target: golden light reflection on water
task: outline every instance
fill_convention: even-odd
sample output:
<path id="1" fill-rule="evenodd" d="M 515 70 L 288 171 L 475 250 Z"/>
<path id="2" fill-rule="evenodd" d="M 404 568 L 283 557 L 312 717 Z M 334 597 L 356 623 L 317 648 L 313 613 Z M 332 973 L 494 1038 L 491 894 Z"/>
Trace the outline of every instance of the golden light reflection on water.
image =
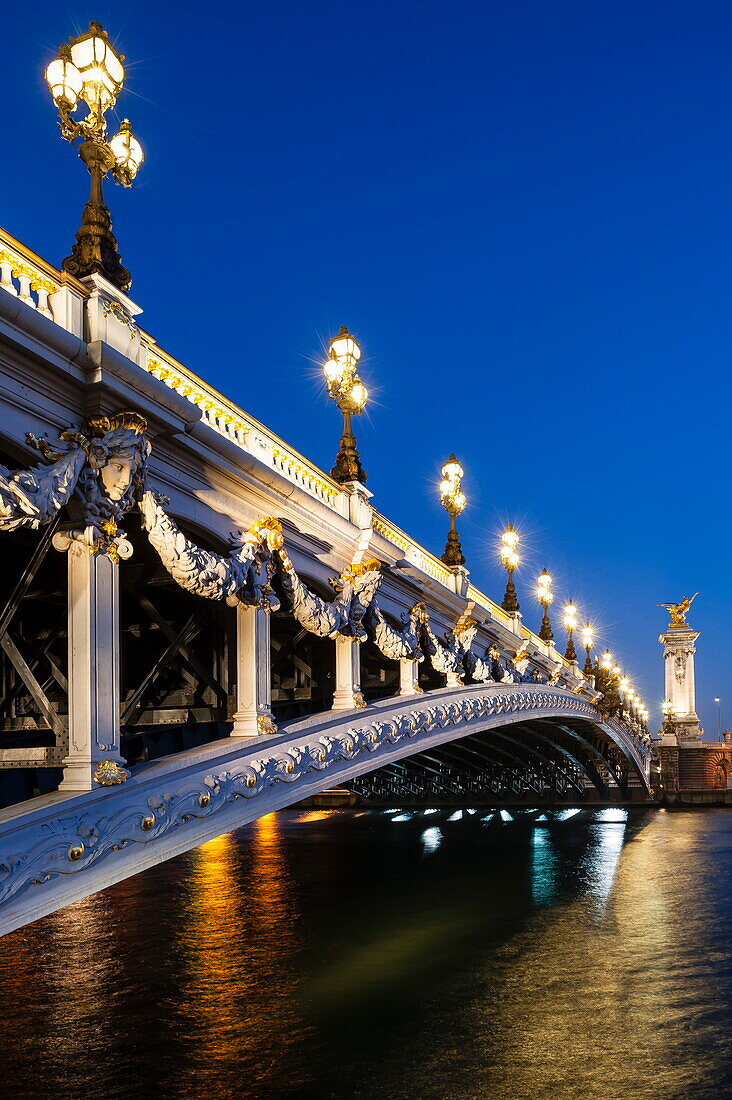
<path id="1" fill-rule="evenodd" d="M 196 1057 L 181 1064 L 178 1088 L 215 1087 L 215 1078 L 245 1073 L 250 1084 L 283 1072 L 290 1049 L 301 1044 L 303 1031 L 296 994 L 297 974 L 293 967 L 293 955 L 297 952 L 295 911 L 283 851 L 280 825 L 276 814 L 270 814 L 253 823 L 248 846 L 232 835 L 223 836 L 199 847 L 191 874 L 188 918 L 181 933 L 180 948 L 185 958 L 185 978 L 180 1004 L 181 1025 Z M 285 1074 L 294 1085 L 298 1072 L 294 1064 Z"/>

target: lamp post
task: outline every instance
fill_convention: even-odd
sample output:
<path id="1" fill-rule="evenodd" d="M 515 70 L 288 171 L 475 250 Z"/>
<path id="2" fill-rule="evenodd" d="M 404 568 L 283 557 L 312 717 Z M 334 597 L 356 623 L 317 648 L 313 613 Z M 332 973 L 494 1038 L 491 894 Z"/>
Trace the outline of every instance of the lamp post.
<path id="1" fill-rule="evenodd" d="M 717 705 L 718 715 L 718 740 L 721 736 L 721 697 L 714 697 L 714 700 Z"/>
<path id="2" fill-rule="evenodd" d="M 550 643 L 554 637 L 548 613 L 548 609 L 554 598 L 551 589 L 552 578 L 545 568 L 537 579 L 537 598 L 543 609 L 543 613 L 539 636 L 542 641 Z"/>
<path id="3" fill-rule="evenodd" d="M 512 524 L 508 524 L 501 537 L 501 546 L 500 555 L 501 561 L 507 572 L 507 585 L 501 605 L 505 611 L 512 615 L 517 613 L 520 609 L 513 580 L 514 571 L 521 564 L 517 549 L 519 537 Z"/>
<path id="4" fill-rule="evenodd" d="M 586 658 L 583 671 L 589 678 L 593 673 L 593 669 L 590 655 L 594 642 L 594 637 L 592 627 L 588 621 L 583 628 L 582 633 L 582 644 L 586 652 Z"/>
<path id="5" fill-rule="evenodd" d="M 336 461 L 330 476 L 340 484 L 356 481 L 365 484 L 367 476 L 361 465 L 351 424 L 351 415 L 359 415 L 363 410 L 369 395 L 355 369 L 361 357 L 360 346 L 345 326 L 341 326 L 338 336 L 330 344 L 327 363 L 323 364 L 328 394 L 343 414 L 343 432 Z"/>
<path id="6" fill-rule="evenodd" d="M 452 568 L 456 568 L 465 564 L 464 558 L 455 522 L 456 516 L 462 513 L 467 503 L 466 498 L 461 489 L 461 483 L 465 472 L 453 453 L 441 469 L 442 479 L 439 489 L 441 503 L 448 513 L 450 520 L 450 524 L 446 544 L 441 559 L 445 564 Z"/>
<path id="7" fill-rule="evenodd" d="M 564 655 L 566 660 L 571 661 L 576 661 L 576 652 L 573 639 L 574 631 L 577 627 L 577 610 L 571 598 L 564 607 L 563 616 L 563 624 L 567 633 L 567 644 Z"/>
<path id="8" fill-rule="evenodd" d="M 110 141 L 106 140 L 107 121 L 104 114 L 114 106 L 125 80 L 124 55 L 118 54 L 109 42 L 106 32 L 99 23 L 91 22 L 88 31 L 60 46 L 58 58 L 51 62 L 46 71 L 46 82 L 59 113 L 61 136 L 72 143 L 80 140 L 79 155 L 89 171 L 91 179 L 89 200 L 86 204 L 71 255 L 63 261 L 62 269 L 79 278 L 100 273 L 122 292 L 128 290 L 132 282 L 130 273 L 123 267 L 116 240 L 112 233 L 111 215 L 103 199 L 102 181 L 110 172 L 117 182 L 129 188 L 144 158 L 140 144 L 132 134 L 129 120 L 123 119 L 119 131 Z M 80 100 L 88 107 L 88 115 L 80 119 L 72 118 Z"/>

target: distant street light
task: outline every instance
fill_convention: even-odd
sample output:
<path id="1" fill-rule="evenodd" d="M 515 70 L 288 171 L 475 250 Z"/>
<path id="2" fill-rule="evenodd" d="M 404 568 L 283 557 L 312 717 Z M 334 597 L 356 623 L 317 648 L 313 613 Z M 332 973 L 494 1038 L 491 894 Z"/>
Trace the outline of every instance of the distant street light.
<path id="1" fill-rule="evenodd" d="M 510 523 L 501 536 L 501 546 L 500 555 L 501 561 L 507 572 L 507 584 L 502 603 L 503 609 L 510 614 L 515 614 L 521 609 L 517 599 L 515 586 L 513 580 L 513 575 L 520 563 L 520 558 L 517 550 L 519 539 L 519 535 Z"/>
<path id="2" fill-rule="evenodd" d="M 129 120 L 123 119 L 119 131 L 110 141 L 106 140 L 106 112 L 113 108 L 124 84 L 125 71 L 121 62 L 126 59 L 112 47 L 102 26 L 92 21 L 88 31 L 60 46 L 59 55 L 46 69 L 46 81 L 59 114 L 62 137 L 73 143 L 80 138 L 79 155 L 91 175 L 90 194 L 71 255 L 63 261 L 62 269 L 79 278 L 100 273 L 121 291 L 128 290 L 132 282 L 130 274 L 122 265 L 116 240 L 112 233 L 111 215 L 103 200 L 102 181 L 111 172 L 117 182 L 129 188 L 144 159 L 141 146 L 132 134 Z M 78 120 L 71 117 L 81 99 L 88 108 L 87 117 Z"/>
<path id="3" fill-rule="evenodd" d="M 721 736 L 721 697 L 715 697 L 714 700 L 717 704 L 718 714 L 718 740 Z"/>
<path id="4" fill-rule="evenodd" d="M 330 476 L 337 482 L 343 484 L 356 481 L 366 483 L 367 476 L 361 465 L 351 424 L 351 417 L 362 412 L 366 404 L 368 393 L 356 371 L 357 364 L 361 357 L 360 346 L 345 326 L 341 326 L 339 334 L 330 344 L 328 358 L 323 368 L 327 384 L 328 395 L 336 404 L 343 416 L 343 432 L 337 457 Z"/>
<path id="5" fill-rule="evenodd" d="M 571 598 L 564 607 L 563 618 L 563 624 L 567 633 L 567 644 L 564 656 L 569 661 L 576 661 L 576 652 L 573 639 L 574 631 L 577 627 L 577 609 Z"/>
<path id="6" fill-rule="evenodd" d="M 584 666 L 584 673 L 588 676 L 592 675 L 593 669 L 590 655 L 594 642 L 594 636 L 592 628 L 588 621 L 582 631 L 582 644 L 586 652 L 586 658 Z"/>
<path id="7" fill-rule="evenodd" d="M 450 524 L 446 544 L 441 559 L 445 564 L 452 568 L 456 568 L 465 564 L 465 559 L 463 555 L 455 520 L 457 515 L 461 514 L 466 505 L 467 501 L 465 496 L 461 489 L 461 483 L 465 472 L 454 454 L 451 454 L 441 471 L 442 479 L 439 489 L 441 503 L 448 513 L 450 520 Z"/>
<path id="8" fill-rule="evenodd" d="M 554 598 L 551 590 L 552 578 L 545 568 L 537 579 L 537 599 L 543 609 L 543 613 L 539 636 L 541 640 L 548 643 L 552 641 L 554 637 L 548 613 L 548 609 Z"/>

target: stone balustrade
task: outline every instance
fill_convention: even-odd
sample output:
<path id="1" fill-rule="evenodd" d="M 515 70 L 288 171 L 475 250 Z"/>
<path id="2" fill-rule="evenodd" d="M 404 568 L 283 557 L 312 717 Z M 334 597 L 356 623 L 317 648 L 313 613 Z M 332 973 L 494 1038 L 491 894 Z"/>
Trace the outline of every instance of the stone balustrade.
<path id="1" fill-rule="evenodd" d="M 17 298 L 31 308 L 77 336 L 82 336 L 83 316 L 83 302 L 87 294 L 86 288 L 77 280 L 66 274 L 58 271 L 34 254 L 9 234 L 0 229 L 0 289 Z"/>

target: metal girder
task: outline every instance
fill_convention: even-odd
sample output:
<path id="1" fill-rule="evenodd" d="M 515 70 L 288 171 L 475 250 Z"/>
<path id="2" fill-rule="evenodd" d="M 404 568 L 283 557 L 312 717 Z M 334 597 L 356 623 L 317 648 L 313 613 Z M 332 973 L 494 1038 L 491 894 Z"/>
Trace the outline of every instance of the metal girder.
<path id="1" fill-rule="evenodd" d="M 51 545 L 53 537 L 60 523 L 60 516 L 58 513 L 51 522 L 45 527 L 26 567 L 14 588 L 5 606 L 0 614 L 0 639 L 4 636 L 17 609 L 27 592 Z"/>
<path id="2" fill-rule="evenodd" d="M 145 694 L 157 678 L 163 668 L 167 666 L 183 645 L 191 641 L 201 629 L 198 623 L 198 608 L 191 613 L 191 614 L 179 632 L 169 643 L 165 651 L 158 659 L 129 699 L 125 703 L 120 719 L 122 725 L 126 724 L 139 705 Z"/>
<path id="3" fill-rule="evenodd" d="M 186 644 L 182 643 L 178 649 L 177 654 L 195 676 L 206 683 L 213 692 L 224 706 L 228 699 L 228 694 L 213 676 L 190 650 Z M 175 631 L 146 595 L 137 592 L 133 587 L 128 590 L 141 607 L 149 616 L 171 643 L 177 638 Z"/>
<path id="4" fill-rule="evenodd" d="M 589 740 L 578 731 L 574 730 L 560 722 L 555 723 L 569 738 L 578 742 L 598 760 L 609 773 L 608 761 L 599 749 Z M 610 777 L 615 783 L 618 789 L 625 793 L 621 784 L 617 781 L 616 777 L 611 775 Z"/>
<path id="5" fill-rule="evenodd" d="M 14 642 L 5 628 L 5 632 L 0 638 L 0 643 L 28 690 L 41 713 L 56 736 L 61 738 L 65 733 L 65 727 L 62 720 L 53 708 L 50 701 Z"/>

